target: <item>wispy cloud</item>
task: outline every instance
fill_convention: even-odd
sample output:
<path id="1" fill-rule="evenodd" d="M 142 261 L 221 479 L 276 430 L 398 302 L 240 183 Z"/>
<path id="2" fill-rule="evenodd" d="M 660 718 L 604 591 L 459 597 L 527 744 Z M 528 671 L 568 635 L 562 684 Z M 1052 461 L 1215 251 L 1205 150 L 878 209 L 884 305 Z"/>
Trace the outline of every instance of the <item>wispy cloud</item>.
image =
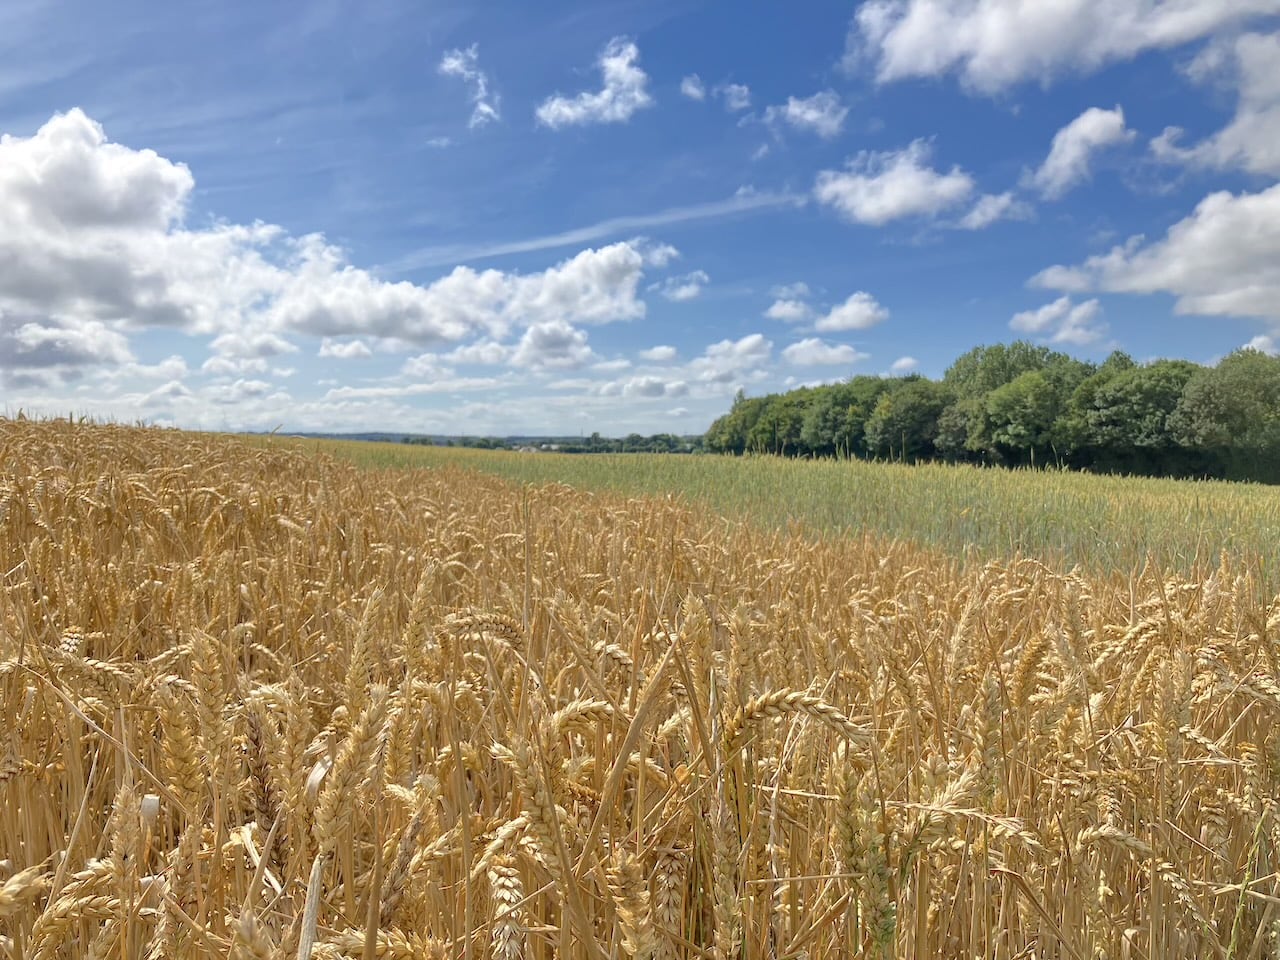
<path id="1" fill-rule="evenodd" d="M 473 110 L 468 126 L 472 128 L 483 126 L 488 123 L 500 119 L 498 96 L 490 91 L 488 77 L 478 66 L 478 44 L 473 43 L 469 48 L 451 50 L 445 53 L 437 68 L 440 75 L 460 77 L 469 85 Z"/>
<path id="2" fill-rule="evenodd" d="M 405 273 L 424 268 L 457 264 L 507 255 L 577 245 L 640 230 L 694 221 L 714 219 L 784 207 L 799 207 L 807 201 L 805 197 L 791 193 L 740 191 L 727 199 L 671 208 L 653 213 L 614 217 L 583 227 L 526 239 L 467 245 L 463 244 L 443 245 L 422 248 L 381 266 L 379 271 L 389 274 Z"/>

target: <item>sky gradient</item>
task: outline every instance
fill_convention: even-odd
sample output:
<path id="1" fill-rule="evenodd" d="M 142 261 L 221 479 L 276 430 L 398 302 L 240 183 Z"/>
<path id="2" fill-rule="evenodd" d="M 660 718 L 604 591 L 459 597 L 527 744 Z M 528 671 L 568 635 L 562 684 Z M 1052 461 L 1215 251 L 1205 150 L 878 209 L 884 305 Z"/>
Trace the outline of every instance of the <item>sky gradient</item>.
<path id="1" fill-rule="evenodd" d="M 0 391 L 4 413 L 79 414 L 198 428 L 474 434 L 701 433 L 740 388 L 755 395 L 860 374 L 940 373 L 974 345 L 1025 338 L 1096 361 L 1118 347 L 1142 361 L 1171 355 L 1207 363 L 1245 344 L 1274 351 L 1280 336 L 1280 0 L 868 0 L 862 3 L 599 2 L 360 3 L 168 5 L 10 0 L 0 7 Z"/>

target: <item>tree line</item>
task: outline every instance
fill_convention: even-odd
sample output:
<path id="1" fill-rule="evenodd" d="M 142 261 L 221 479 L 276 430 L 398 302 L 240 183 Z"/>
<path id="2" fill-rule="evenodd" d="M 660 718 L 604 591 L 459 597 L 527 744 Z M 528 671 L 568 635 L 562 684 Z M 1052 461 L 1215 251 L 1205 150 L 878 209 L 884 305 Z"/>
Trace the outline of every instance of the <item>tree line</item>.
<path id="1" fill-rule="evenodd" d="M 1280 359 L 1252 349 L 1234 351 L 1212 367 L 1178 359 L 1139 364 L 1124 352 L 1114 352 L 1099 365 L 1023 341 L 975 348 L 957 359 L 937 381 L 918 375 L 895 378 L 856 376 L 846 381 L 749 399 L 740 390 L 730 411 L 714 422 L 704 438 L 706 450 L 722 453 L 758 452 L 801 457 L 846 457 L 1027 466 L 1055 465 L 1091 471 L 1280 482 Z"/>

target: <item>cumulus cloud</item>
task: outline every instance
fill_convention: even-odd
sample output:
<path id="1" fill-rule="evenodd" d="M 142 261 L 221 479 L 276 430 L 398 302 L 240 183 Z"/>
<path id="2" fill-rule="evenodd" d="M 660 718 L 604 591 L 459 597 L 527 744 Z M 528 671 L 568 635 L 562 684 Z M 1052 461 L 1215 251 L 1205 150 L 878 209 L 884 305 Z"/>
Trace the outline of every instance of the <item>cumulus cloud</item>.
<path id="1" fill-rule="evenodd" d="M 651 285 L 649 289 L 658 291 L 664 298 L 674 302 L 686 302 L 697 298 L 709 280 L 708 274 L 700 269 L 681 276 L 669 277 L 658 283 Z"/>
<path id="2" fill-rule="evenodd" d="M 702 356 L 694 359 L 688 366 L 692 374 L 697 380 L 708 383 L 726 384 L 742 379 L 755 379 L 762 374 L 761 368 L 768 363 L 772 355 L 773 343 L 758 332 L 736 340 L 724 339 L 707 347 Z"/>
<path id="3" fill-rule="evenodd" d="M 0 310 L 0 374 L 10 383 L 18 371 L 41 371 L 39 379 L 43 385 L 52 386 L 80 376 L 85 369 L 132 364 L 134 358 L 126 337 L 100 321 L 73 317 L 39 317 L 12 315 Z"/>
<path id="4" fill-rule="evenodd" d="M 512 352 L 511 348 L 503 344 L 490 340 L 483 340 L 475 343 L 462 345 L 443 355 L 447 360 L 454 363 L 465 364 L 486 365 L 491 366 L 503 364 L 509 360 Z"/>
<path id="5" fill-rule="evenodd" d="M 573 369 L 594 360 L 596 356 L 589 346 L 587 334 L 561 319 L 535 323 L 528 328 L 512 356 L 512 362 L 517 366 L 538 369 Z"/>
<path id="6" fill-rule="evenodd" d="M 352 357 L 376 349 L 440 348 L 480 340 L 475 349 L 491 357 L 507 349 L 496 344 L 540 324 L 585 325 L 635 319 L 646 313 L 638 293 L 645 269 L 670 262 L 678 253 L 668 246 L 638 239 L 584 250 L 540 272 L 526 273 L 458 267 L 430 284 L 389 283 L 350 263 L 345 252 L 316 234 L 296 238 L 273 224 L 240 225 L 218 221 L 196 228 L 184 223 L 195 180 L 188 169 L 153 152 L 112 143 L 98 124 L 78 109 L 52 118 L 32 136 L 0 136 L 0 363 L 6 382 L 53 387 L 91 367 L 101 371 L 132 369 L 131 333 L 164 328 L 210 339 L 210 355 L 201 368 L 204 374 L 250 383 L 270 373 L 273 358 L 297 351 L 300 337 L 315 337 L 321 356 Z M 537 337 L 532 337 L 520 357 L 532 366 L 540 363 Z M 548 355 L 547 363 L 574 362 L 575 352 Z"/>
<path id="7" fill-rule="evenodd" d="M 697 101 L 701 101 L 705 100 L 707 93 L 706 87 L 696 72 L 682 78 L 680 90 L 682 95 L 690 99 Z"/>
<path id="8" fill-rule="evenodd" d="M 183 380 L 190 372 L 187 362 L 182 356 L 174 354 L 154 364 L 129 362 L 102 371 L 103 381 L 135 384 L 140 381 L 153 380 Z"/>
<path id="9" fill-rule="evenodd" d="M 1139 236 L 1077 266 L 1055 265 L 1032 277 L 1032 285 L 1076 293 L 1095 291 L 1142 294 L 1165 293 L 1174 296 L 1177 313 L 1253 317 L 1280 321 L 1280 184 L 1258 193 L 1215 192 L 1204 198 L 1190 215 L 1172 226 L 1161 240 L 1149 243 Z"/>
<path id="10" fill-rule="evenodd" d="M 678 355 L 678 351 L 674 346 L 666 345 L 660 345 L 640 351 L 640 357 L 645 360 L 653 362 L 663 363 L 675 360 Z"/>
<path id="11" fill-rule="evenodd" d="M 461 340 L 478 331 L 502 337 L 510 328 L 555 318 L 580 323 L 601 323 L 644 316 L 644 304 L 636 297 L 645 262 L 645 254 L 631 243 L 617 243 L 595 250 L 586 250 L 540 273 L 524 275 L 460 267 L 424 288 L 405 281 L 390 283 L 376 279 L 366 271 L 335 263 L 336 252 L 319 239 L 306 245 L 270 315 L 279 326 L 313 335 L 363 335 L 428 345 Z"/>
<path id="12" fill-rule="evenodd" d="M 928 166 L 931 148 L 925 140 L 916 140 L 903 150 L 883 152 L 863 151 L 850 161 L 844 171 L 822 170 L 817 177 L 813 194 L 819 202 L 832 207 L 848 221 L 877 226 L 906 217 L 930 217 L 965 202 L 975 189 L 972 177 L 956 166 L 944 174 Z"/>
<path id="13" fill-rule="evenodd" d="M 725 109 L 730 112 L 738 112 L 749 109 L 751 105 L 751 90 L 746 84 L 726 83 L 718 86 L 715 91 L 721 98 Z"/>
<path id="14" fill-rule="evenodd" d="M 853 364 L 870 356 L 858 351 L 850 345 L 842 344 L 832 344 L 818 338 L 808 338 L 789 345 L 781 353 L 786 362 L 799 366 L 838 365 Z"/>
<path id="15" fill-rule="evenodd" d="M 1042 165 L 1029 177 L 1029 182 L 1048 199 L 1057 199 L 1090 176 L 1090 163 L 1094 154 L 1110 146 L 1131 142 L 1137 134 L 1125 127 L 1124 113 L 1119 105 L 1112 110 L 1089 108 L 1055 134 L 1050 151 Z"/>
<path id="16" fill-rule="evenodd" d="M 890 367 L 890 372 L 895 375 L 901 376 L 911 372 L 918 368 L 919 362 L 916 358 L 908 355 L 900 357 L 893 362 Z"/>
<path id="17" fill-rule="evenodd" d="M 241 359 L 266 359 L 298 351 L 297 346 L 278 334 L 268 331 L 256 330 L 235 330 L 216 337 L 211 343 L 211 347 L 219 356 Z"/>
<path id="18" fill-rule="evenodd" d="M 816 321 L 815 329 L 820 332 L 831 332 L 866 329 L 889 318 L 889 311 L 876 301 L 872 295 L 863 291 L 857 291 L 842 303 L 837 305 Z"/>
<path id="19" fill-rule="evenodd" d="M 433 353 L 426 353 L 407 358 L 401 368 L 401 373 L 416 380 L 449 378 L 453 376 L 453 370 L 447 366 L 440 355 Z"/>
<path id="20" fill-rule="evenodd" d="M 608 383 L 599 388 L 599 393 L 604 396 L 619 396 L 629 399 L 655 399 L 664 398 L 673 399 L 685 396 L 689 393 L 688 384 L 682 380 L 668 380 L 654 375 L 642 375 Z"/>
<path id="21" fill-rule="evenodd" d="M 537 121 L 552 129 L 597 123 L 619 123 L 628 121 L 634 113 L 653 104 L 653 100 L 646 90 L 648 75 L 638 66 L 639 52 L 635 43 L 620 37 L 612 39 L 596 60 L 604 81 L 600 91 L 580 93 L 570 98 L 558 94 L 547 99 L 536 110 Z"/>
<path id="22" fill-rule="evenodd" d="M 977 200 L 969 211 L 953 225 L 959 229 L 972 230 L 981 230 L 1001 220 L 1022 220 L 1029 219 L 1033 212 L 1031 206 L 1020 200 L 1010 191 L 998 195 L 984 194 Z"/>
<path id="23" fill-rule="evenodd" d="M 1098 299 L 1091 299 L 1077 304 L 1068 296 L 1064 296 L 1035 310 L 1020 312 L 1014 315 L 1009 325 L 1015 331 L 1039 336 L 1053 343 L 1082 346 L 1096 342 L 1106 335 L 1106 326 L 1097 321 L 1103 309 Z"/>
<path id="24" fill-rule="evenodd" d="M 364 342 L 358 339 L 347 341 L 338 341 L 331 338 L 324 337 L 317 355 L 339 359 L 347 359 L 366 358 L 372 356 L 372 351 Z"/>
<path id="25" fill-rule="evenodd" d="M 469 85 L 473 109 L 468 126 L 475 128 L 500 119 L 498 96 L 490 92 L 488 76 L 478 66 L 478 44 L 474 44 L 464 49 L 454 49 L 445 53 L 438 66 L 438 72 L 442 75 L 459 77 Z"/>
<path id="26" fill-rule="evenodd" d="M 781 298 L 776 300 L 763 312 L 766 318 L 788 323 L 798 323 L 807 320 L 812 314 L 812 310 L 809 304 L 800 299 L 785 299 Z"/>
<path id="27" fill-rule="evenodd" d="M 834 90 L 826 89 L 806 98 L 789 97 L 785 105 L 767 107 L 764 120 L 769 123 L 784 122 L 796 129 L 812 132 L 825 139 L 832 139 L 840 133 L 849 110 L 843 105 L 839 96 Z"/>
<path id="28" fill-rule="evenodd" d="M 1206 80 L 1225 73 L 1224 81 L 1237 89 L 1238 102 L 1235 116 L 1223 130 L 1190 147 L 1179 146 L 1185 131 L 1177 127 L 1168 127 L 1151 142 L 1151 151 L 1161 160 L 1218 168 L 1239 168 L 1257 174 L 1280 176 L 1280 68 L 1280 31 L 1269 35 L 1247 34 L 1238 37 L 1230 44 L 1209 48 L 1222 57 L 1222 65 L 1203 66 L 1192 74 Z"/>
<path id="29" fill-rule="evenodd" d="M 232 383 L 213 386 L 204 391 L 204 395 L 216 403 L 227 405 L 240 404 L 246 400 L 264 397 L 273 390 L 273 386 L 268 382 L 255 379 L 238 379 Z"/>
<path id="30" fill-rule="evenodd" d="M 880 83 L 957 73 L 966 86 L 983 93 L 995 93 L 1027 80 L 1049 81 L 1068 72 L 1087 73 L 1113 62 L 1129 59 L 1147 50 L 1172 48 L 1232 28 L 1252 18 L 1277 12 L 1275 0 L 1060 0 L 1028 3 L 1023 0 L 868 0 L 858 7 L 851 26 L 844 64 L 850 70 L 865 62 L 872 63 Z"/>
<path id="31" fill-rule="evenodd" d="M 170 403 L 174 401 L 190 399 L 194 396 L 193 391 L 179 380 L 171 380 L 146 393 L 141 399 L 141 406 L 152 407 Z"/>

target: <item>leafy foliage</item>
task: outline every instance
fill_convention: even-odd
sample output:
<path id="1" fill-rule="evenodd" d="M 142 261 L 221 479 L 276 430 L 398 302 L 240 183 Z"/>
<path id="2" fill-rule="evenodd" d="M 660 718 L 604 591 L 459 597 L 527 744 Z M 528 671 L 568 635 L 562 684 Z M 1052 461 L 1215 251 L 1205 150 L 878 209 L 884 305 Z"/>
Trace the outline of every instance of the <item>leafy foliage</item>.
<path id="1" fill-rule="evenodd" d="M 806 457 L 859 457 L 915 462 L 931 460 L 1013 466 L 1061 465 L 1091 471 L 1280 482 L 1280 360 L 1249 348 L 1236 351 L 1211 368 L 1180 359 L 1140 364 L 1118 350 L 1098 365 L 1022 341 L 974 348 L 957 359 L 938 382 L 917 375 L 904 378 L 857 376 L 843 382 L 750 399 L 740 392 L 729 412 L 714 422 L 705 437 L 705 449 L 721 453 L 766 453 Z"/>

